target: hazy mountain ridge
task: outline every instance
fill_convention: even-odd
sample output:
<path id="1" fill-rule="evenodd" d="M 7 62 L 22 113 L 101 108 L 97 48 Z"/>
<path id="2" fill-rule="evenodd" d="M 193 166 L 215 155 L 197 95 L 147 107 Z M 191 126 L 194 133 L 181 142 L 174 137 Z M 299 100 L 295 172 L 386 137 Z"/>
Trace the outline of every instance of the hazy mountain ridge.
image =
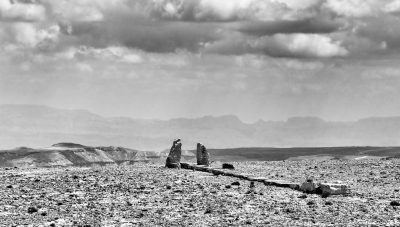
<path id="1" fill-rule="evenodd" d="M 337 146 L 400 146 L 400 117 L 376 118 L 368 118 L 353 122 L 330 122 L 314 117 L 301 117 L 291 118 L 286 121 L 261 121 L 251 124 L 246 124 L 236 117 L 231 115 L 216 117 L 209 116 L 193 119 L 182 118 L 172 119 L 168 121 L 131 119 L 126 117 L 106 118 L 85 110 L 64 110 L 44 106 L 24 105 L 0 105 L 0 148 L 10 148 L 19 146 L 38 147 L 43 147 L 56 141 L 71 141 L 76 143 L 99 146 L 106 146 L 111 145 L 135 148 L 141 150 L 163 150 L 169 147 L 172 139 L 178 137 L 182 138 L 184 149 L 192 150 L 197 142 L 202 142 L 209 148 L 260 147 L 311 147 L 320 146 L 324 147 Z"/>

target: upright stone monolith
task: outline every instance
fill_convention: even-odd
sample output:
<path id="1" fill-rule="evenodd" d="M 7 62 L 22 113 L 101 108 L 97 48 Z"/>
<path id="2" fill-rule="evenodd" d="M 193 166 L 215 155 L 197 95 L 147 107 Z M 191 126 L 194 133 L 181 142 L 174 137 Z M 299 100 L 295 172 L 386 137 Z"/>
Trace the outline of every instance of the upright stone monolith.
<path id="1" fill-rule="evenodd" d="M 177 139 L 173 141 L 173 144 L 170 150 L 170 152 L 166 160 L 166 167 L 169 168 L 180 168 L 181 152 L 181 145 L 182 147 L 181 140 L 179 139 Z"/>
<path id="2" fill-rule="evenodd" d="M 197 154 L 196 152 L 197 160 L 197 164 L 200 165 L 204 165 L 208 166 L 210 165 L 209 154 L 205 146 L 200 143 L 198 143 L 197 146 Z"/>

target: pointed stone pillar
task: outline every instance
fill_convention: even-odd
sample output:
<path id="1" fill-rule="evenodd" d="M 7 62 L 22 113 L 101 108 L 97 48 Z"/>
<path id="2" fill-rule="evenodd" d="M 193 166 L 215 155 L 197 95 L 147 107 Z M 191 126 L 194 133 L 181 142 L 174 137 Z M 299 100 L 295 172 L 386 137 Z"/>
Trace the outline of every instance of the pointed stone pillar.
<path id="1" fill-rule="evenodd" d="M 200 143 L 198 143 L 197 146 L 197 151 L 196 155 L 197 159 L 197 165 L 204 165 L 208 166 L 210 165 L 209 154 L 205 146 Z"/>
<path id="2" fill-rule="evenodd" d="M 173 141 L 173 144 L 170 150 L 170 152 L 166 160 L 166 167 L 169 168 L 180 168 L 181 152 L 181 145 L 182 147 L 181 140 L 179 139 L 177 139 Z"/>

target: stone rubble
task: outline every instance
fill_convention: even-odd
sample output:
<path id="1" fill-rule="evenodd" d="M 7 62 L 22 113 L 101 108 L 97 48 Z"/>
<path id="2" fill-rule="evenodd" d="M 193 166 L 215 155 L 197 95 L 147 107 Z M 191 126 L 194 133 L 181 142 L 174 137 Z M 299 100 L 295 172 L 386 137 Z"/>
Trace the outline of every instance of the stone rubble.
<path id="1" fill-rule="evenodd" d="M 195 226 L 242 226 L 246 225 L 259 226 L 400 226 L 400 216 L 398 210 L 400 193 L 400 160 L 396 159 L 387 160 L 311 161 L 253 162 L 240 162 L 232 164 L 227 162 L 222 166 L 199 165 L 188 163 L 181 163 L 181 142 L 178 138 L 173 143 L 164 168 L 157 164 L 116 165 L 91 167 L 63 167 L 20 169 L 0 169 L 0 226 Z M 296 183 L 305 176 L 313 176 L 301 184 Z M 198 153 L 198 163 L 204 164 L 202 153 Z M 169 168 L 181 168 L 195 171 L 176 171 Z M 198 151 L 207 151 L 202 147 L 198 145 Z M 343 182 L 335 181 L 340 178 Z"/>
<path id="2" fill-rule="evenodd" d="M 242 162 L 234 163 L 236 170 L 222 170 L 233 175 L 245 176 L 244 179 L 198 171 L 177 171 L 160 167 L 163 163 L 153 164 L 139 164 L 127 166 L 100 166 L 88 168 L 79 167 L 56 167 L 41 169 L 0 169 L 0 226 L 188 226 L 243 226 L 247 225 L 258 226 L 400 226 L 400 219 L 398 203 L 400 196 L 400 160 L 388 160 L 328 161 Z M 310 175 L 315 176 L 314 182 L 334 182 L 337 178 L 352 189 L 349 196 L 333 195 L 326 198 L 313 194 L 307 194 L 290 188 L 290 183 Z M 249 178 L 254 182 L 254 192 L 249 193 Z M 38 212 L 28 213 L 29 206 L 36 208 Z M 272 184 L 285 185 L 289 187 L 277 187 Z M 235 180 L 240 185 L 231 185 Z M 214 169 L 218 166 L 212 166 L 207 169 Z M 271 185 L 265 184 L 269 180 Z"/>

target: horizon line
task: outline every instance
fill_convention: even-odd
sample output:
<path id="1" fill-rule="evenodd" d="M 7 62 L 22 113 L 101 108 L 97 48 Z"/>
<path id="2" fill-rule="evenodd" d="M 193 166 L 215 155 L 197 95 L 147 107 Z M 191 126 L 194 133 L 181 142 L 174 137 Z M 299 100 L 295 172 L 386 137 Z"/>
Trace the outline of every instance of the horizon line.
<path id="1" fill-rule="evenodd" d="M 95 112 L 88 109 L 76 108 L 69 108 L 57 107 L 44 104 L 31 104 L 19 103 L 15 104 L 9 103 L 1 103 L 0 107 L 5 106 L 21 106 L 49 108 L 50 109 L 70 111 L 83 111 L 104 118 L 112 119 L 113 118 L 127 118 L 133 120 L 158 121 L 162 121 L 185 120 L 195 120 L 209 117 L 213 118 L 232 117 L 236 118 L 236 119 L 245 124 L 256 124 L 260 122 L 271 123 L 288 122 L 294 119 L 310 119 L 321 120 L 327 123 L 352 123 L 368 119 L 380 119 L 387 118 L 385 119 L 396 118 L 400 118 L 400 115 L 377 116 L 373 116 L 361 117 L 356 119 L 350 120 L 341 120 L 325 119 L 325 118 L 313 115 L 302 115 L 287 117 L 286 119 L 276 120 L 267 120 L 260 118 L 258 120 L 250 122 L 241 119 L 238 115 L 234 114 L 209 115 L 204 115 L 196 117 L 186 117 L 184 116 L 180 117 L 176 117 L 164 119 L 156 118 L 134 118 L 136 117 L 118 115 L 114 116 L 106 116 Z"/>

